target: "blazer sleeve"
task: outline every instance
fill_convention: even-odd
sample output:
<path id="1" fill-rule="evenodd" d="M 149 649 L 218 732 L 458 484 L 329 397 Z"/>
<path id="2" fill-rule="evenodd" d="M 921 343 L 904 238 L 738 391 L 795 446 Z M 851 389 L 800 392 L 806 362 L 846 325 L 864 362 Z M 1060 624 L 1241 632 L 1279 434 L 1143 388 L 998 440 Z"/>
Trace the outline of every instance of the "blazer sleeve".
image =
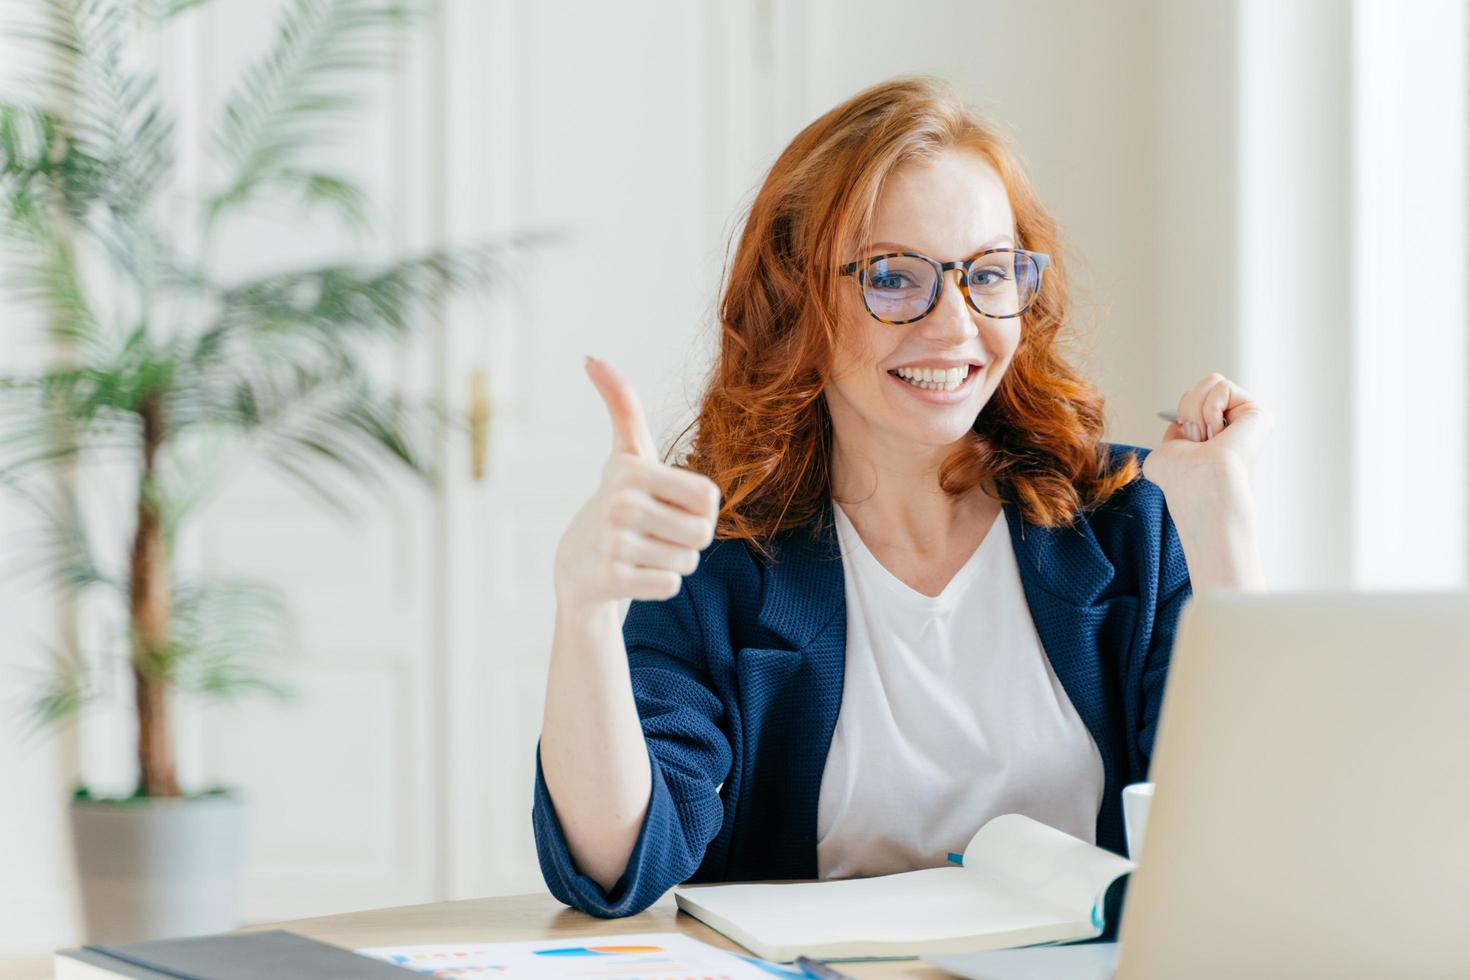
<path id="1" fill-rule="evenodd" d="M 1178 620 L 1182 610 L 1192 594 L 1191 582 L 1178 532 L 1159 491 L 1161 520 L 1159 575 L 1155 606 L 1155 617 L 1142 675 L 1141 723 L 1138 738 L 1138 747 L 1145 760 L 1151 759 Z"/>
<path id="2" fill-rule="evenodd" d="M 623 876 L 608 891 L 576 868 L 542 774 L 538 740 L 532 820 L 540 867 L 549 890 L 559 901 L 592 915 L 611 918 L 638 913 L 695 872 L 723 820 L 723 804 L 718 791 L 730 772 L 733 758 L 724 703 L 712 689 L 701 629 L 686 579 L 680 593 L 667 601 L 633 600 L 623 626 L 633 690 L 649 754 L 652 783 L 649 805 Z"/>

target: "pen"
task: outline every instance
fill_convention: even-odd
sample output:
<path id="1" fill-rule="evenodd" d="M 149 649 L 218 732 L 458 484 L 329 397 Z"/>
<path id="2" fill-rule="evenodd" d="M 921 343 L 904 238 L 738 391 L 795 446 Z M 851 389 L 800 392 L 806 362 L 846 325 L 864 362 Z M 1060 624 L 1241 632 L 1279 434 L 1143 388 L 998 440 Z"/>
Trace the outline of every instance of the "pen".
<path id="1" fill-rule="evenodd" d="M 798 956 L 793 963 L 804 973 L 815 980 L 854 980 L 854 978 L 839 972 L 818 961 L 802 956 Z"/>
<path id="2" fill-rule="evenodd" d="M 1166 421 L 1177 424 L 1179 421 L 1177 413 L 1173 412 L 1160 411 L 1155 414 Z M 1228 425 L 1228 421 L 1224 424 Z"/>
<path id="3" fill-rule="evenodd" d="M 1177 413 L 1173 412 L 1160 411 L 1156 413 L 1158 416 L 1166 421 L 1177 424 L 1179 420 L 1178 419 Z"/>

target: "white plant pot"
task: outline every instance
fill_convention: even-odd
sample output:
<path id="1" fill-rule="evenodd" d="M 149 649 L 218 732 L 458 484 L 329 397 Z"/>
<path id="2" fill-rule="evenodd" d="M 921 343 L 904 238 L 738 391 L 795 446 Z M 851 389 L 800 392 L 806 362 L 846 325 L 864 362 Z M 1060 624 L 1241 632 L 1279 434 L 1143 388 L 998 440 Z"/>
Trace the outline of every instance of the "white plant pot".
<path id="1" fill-rule="evenodd" d="M 243 801 L 232 792 L 184 798 L 149 798 L 113 801 L 78 798 L 71 803 L 71 822 L 87 942 L 118 942 L 197 935 L 225 931 L 238 927 L 239 883 L 245 823 Z"/>

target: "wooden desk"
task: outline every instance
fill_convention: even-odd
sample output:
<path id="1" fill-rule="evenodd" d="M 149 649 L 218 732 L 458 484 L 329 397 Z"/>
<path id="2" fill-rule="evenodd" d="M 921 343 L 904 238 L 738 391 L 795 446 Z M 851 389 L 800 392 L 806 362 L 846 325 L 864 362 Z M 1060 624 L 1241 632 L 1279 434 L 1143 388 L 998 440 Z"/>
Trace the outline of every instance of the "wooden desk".
<path id="1" fill-rule="evenodd" d="M 497 898 L 464 900 L 349 913 L 246 927 L 244 931 L 280 928 L 351 949 L 373 946 L 537 939 L 580 935 L 677 931 L 718 947 L 745 952 L 742 948 L 689 915 L 677 911 L 671 893 L 639 915 L 615 919 L 600 919 L 566 908 L 546 893 Z M 855 977 L 891 980 L 941 980 L 949 975 L 918 960 L 842 963 L 837 968 Z M 51 976 L 49 956 L 0 965 L 0 980 L 45 980 Z"/>
<path id="2" fill-rule="evenodd" d="M 465 900 L 351 913 L 254 926 L 242 931 L 280 928 L 351 949 L 373 946 L 488 941 L 505 941 L 601 934 L 664 932 L 680 932 L 715 946 L 745 952 L 742 948 L 689 915 L 677 910 L 671 893 L 641 914 L 615 919 L 596 918 L 563 906 L 547 893 L 507 897 Z M 843 963 L 837 968 L 856 977 L 916 980 L 939 980 L 950 975 L 917 960 Z"/>

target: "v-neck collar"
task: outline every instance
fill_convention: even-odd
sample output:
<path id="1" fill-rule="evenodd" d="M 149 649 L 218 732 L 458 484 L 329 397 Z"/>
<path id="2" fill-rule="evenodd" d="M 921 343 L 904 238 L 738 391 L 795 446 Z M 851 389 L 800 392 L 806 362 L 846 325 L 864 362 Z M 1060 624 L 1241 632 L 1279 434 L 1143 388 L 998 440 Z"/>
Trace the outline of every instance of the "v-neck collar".
<path id="1" fill-rule="evenodd" d="M 789 530 L 776 537 L 775 562 L 761 561 L 766 581 L 757 623 L 798 649 L 812 641 L 845 606 L 840 547 L 830 497 L 818 517 L 809 524 Z M 1026 521 L 1014 503 L 1005 502 L 1003 512 L 1028 602 L 1035 609 L 1039 599 L 1084 608 L 1092 606 L 1114 575 L 1114 566 L 1104 553 L 1088 522 L 1080 518 L 1068 527 L 1048 528 Z"/>
<path id="2" fill-rule="evenodd" d="M 837 527 L 839 547 L 846 541 L 850 541 L 852 545 L 847 554 L 848 561 L 859 563 L 897 600 L 917 609 L 933 612 L 942 612 L 952 608 L 973 578 L 991 548 L 991 538 L 996 536 L 1005 520 L 1004 513 L 997 513 L 984 535 L 963 564 L 955 572 L 937 595 L 927 595 L 910 586 L 891 571 L 874 555 L 841 505 L 833 501 L 831 508 Z"/>

